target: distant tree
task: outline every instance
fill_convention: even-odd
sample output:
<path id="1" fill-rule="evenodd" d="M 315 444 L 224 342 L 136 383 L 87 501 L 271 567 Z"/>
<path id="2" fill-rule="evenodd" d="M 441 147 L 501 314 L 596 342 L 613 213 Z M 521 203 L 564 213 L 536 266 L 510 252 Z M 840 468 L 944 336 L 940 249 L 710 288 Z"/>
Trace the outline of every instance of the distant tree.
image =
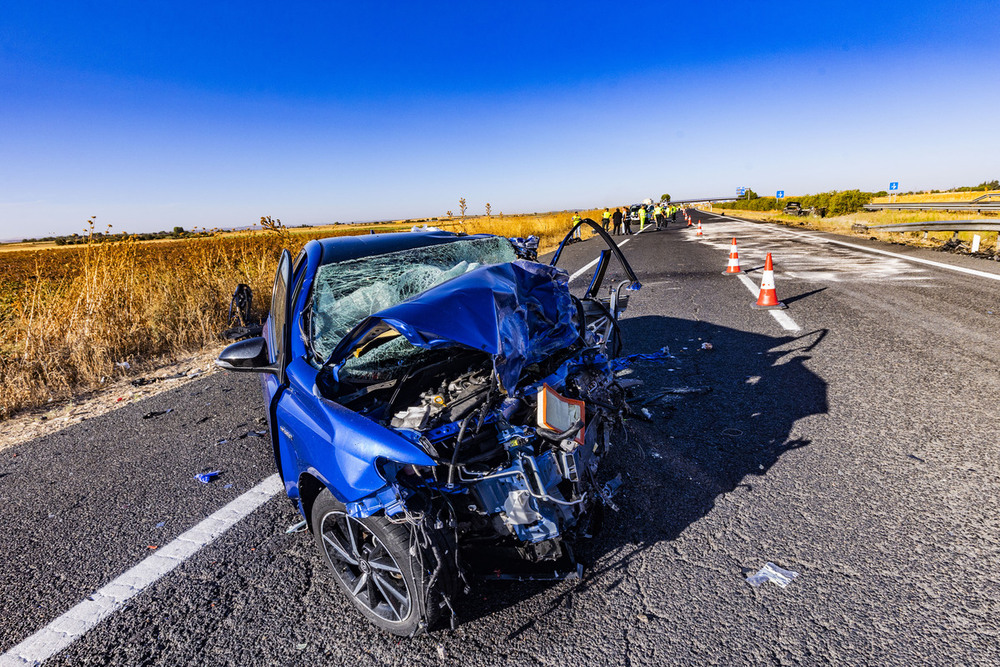
<path id="1" fill-rule="evenodd" d="M 464 219 L 466 212 L 467 207 L 466 200 L 464 197 L 459 199 L 459 202 L 461 214 L 462 218 Z"/>
<path id="2" fill-rule="evenodd" d="M 749 188 L 747 188 L 744 197 L 748 200 L 758 199 L 759 195 Z"/>
<path id="3" fill-rule="evenodd" d="M 672 197 L 668 194 L 661 194 L 660 201 L 662 203 L 666 203 L 670 202 L 671 198 Z"/>
<path id="4" fill-rule="evenodd" d="M 486 203 L 485 208 L 486 212 L 486 216 L 489 217 L 491 216 L 491 205 L 490 203 Z"/>
<path id="5" fill-rule="evenodd" d="M 181 226 L 175 226 L 173 229 L 173 236 L 178 237 L 182 236 L 183 235 L 185 231 L 183 227 Z"/>

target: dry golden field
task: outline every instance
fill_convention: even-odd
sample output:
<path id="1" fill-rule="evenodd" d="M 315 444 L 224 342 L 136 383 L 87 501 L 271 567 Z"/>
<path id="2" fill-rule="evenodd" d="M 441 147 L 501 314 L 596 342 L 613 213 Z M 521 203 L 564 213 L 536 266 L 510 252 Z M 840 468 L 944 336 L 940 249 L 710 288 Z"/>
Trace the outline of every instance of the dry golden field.
<path id="1" fill-rule="evenodd" d="M 286 247 L 294 254 L 310 239 L 407 228 L 425 221 L 405 220 L 388 224 L 224 233 L 209 237 L 152 241 L 123 240 L 66 247 L 36 247 L 20 249 L 13 243 L 0 256 L 0 421 L 20 410 L 97 388 L 117 377 L 148 371 L 189 351 L 222 342 L 230 300 L 237 283 L 249 284 L 255 295 L 251 319 L 264 319 L 279 250 Z M 510 236 L 539 235 L 543 252 L 553 248 L 569 229 L 570 212 L 457 219 L 429 221 L 428 225 L 468 233 L 488 232 Z M 581 211 L 582 216 L 600 220 L 600 211 Z"/>
<path id="2" fill-rule="evenodd" d="M 964 192 L 944 192 L 906 195 L 902 195 L 879 197 L 872 199 L 872 203 L 888 203 L 892 201 L 899 203 L 953 202 L 958 202 L 969 201 L 987 194 L 1000 195 L 1000 191 L 980 191 Z"/>

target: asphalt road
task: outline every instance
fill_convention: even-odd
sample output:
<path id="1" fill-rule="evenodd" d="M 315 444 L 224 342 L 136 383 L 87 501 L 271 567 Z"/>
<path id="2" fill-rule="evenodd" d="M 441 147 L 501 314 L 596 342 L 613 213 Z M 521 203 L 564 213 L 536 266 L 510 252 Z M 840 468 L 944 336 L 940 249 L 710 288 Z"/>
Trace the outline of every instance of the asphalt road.
<path id="1" fill-rule="evenodd" d="M 622 472 L 627 482 L 602 533 L 583 549 L 584 580 L 553 583 L 481 583 L 460 603 L 460 627 L 407 641 L 382 634 L 361 619 L 338 593 L 309 535 L 284 533 L 298 515 L 279 494 L 51 659 L 50 664 L 580 665 L 741 664 L 997 664 L 1000 660 L 1000 575 L 997 429 L 999 285 L 992 279 L 827 242 L 825 236 L 695 213 L 705 223 L 702 239 L 683 226 L 632 237 L 623 249 L 645 284 L 625 313 L 626 354 L 670 348 L 672 360 L 634 363 L 632 376 L 643 380 L 650 401 L 651 421 L 636 421 L 607 462 L 609 473 Z M 20 664 L 10 649 L 105 584 L 273 473 L 269 444 L 251 433 L 264 413 L 255 377 L 218 374 L 0 453 L 0 619 L 0 664 Z M 758 285 L 765 251 L 773 251 L 778 296 L 789 305 L 790 330 L 765 311 L 751 310 L 753 295 L 738 278 L 722 275 L 732 237 L 739 239 L 742 266 Z M 1000 275 L 996 263 L 851 239 L 873 249 Z M 756 589 L 744 580 L 768 561 L 799 574 L 785 589 L 768 582 Z M 599 240 L 569 246 L 561 265 L 573 270 L 597 256 Z M 221 477 L 207 486 L 193 479 L 194 473 L 221 469 Z M 169 409 L 173 412 L 144 420 L 143 414 Z"/>

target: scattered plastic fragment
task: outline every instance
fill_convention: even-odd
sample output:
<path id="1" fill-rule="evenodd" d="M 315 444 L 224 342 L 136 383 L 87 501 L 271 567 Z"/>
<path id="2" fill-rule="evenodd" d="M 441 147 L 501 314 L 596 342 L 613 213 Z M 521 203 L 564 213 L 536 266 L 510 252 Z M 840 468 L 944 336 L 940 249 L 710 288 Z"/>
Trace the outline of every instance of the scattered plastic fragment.
<path id="1" fill-rule="evenodd" d="M 648 419 L 652 419 L 652 414 L 647 408 L 643 407 L 642 409 L 641 407 L 641 412 L 647 420 Z"/>
<path id="2" fill-rule="evenodd" d="M 130 384 L 135 387 L 139 387 L 149 385 L 154 383 L 158 381 L 158 378 L 136 378 L 138 379 L 131 380 Z"/>
<path id="3" fill-rule="evenodd" d="M 777 585 L 783 589 L 794 579 L 798 576 L 798 573 L 781 568 L 768 561 L 757 573 L 747 577 L 746 581 L 753 586 L 757 587 L 769 580 Z"/>
<path id="4" fill-rule="evenodd" d="M 173 408 L 162 411 L 152 411 L 147 413 L 143 415 L 142 419 L 149 419 L 153 418 L 173 412 Z"/>
<path id="5" fill-rule="evenodd" d="M 220 439 L 214 444 L 218 445 L 223 444 L 225 444 L 229 441 L 226 439 Z"/>
<path id="6" fill-rule="evenodd" d="M 128 361 L 122 361 L 120 362 L 115 362 L 115 365 L 120 368 L 124 370 L 130 370 L 131 367 Z"/>
<path id="7" fill-rule="evenodd" d="M 612 370 L 617 371 L 622 369 L 634 361 L 662 362 L 668 359 L 674 359 L 668 346 L 664 346 L 658 352 L 652 353 L 639 353 L 617 358 L 612 361 Z"/>
<path id="8" fill-rule="evenodd" d="M 705 342 L 701 344 L 701 349 L 706 351 L 714 349 L 712 343 L 708 342 Z"/>
<path id="9" fill-rule="evenodd" d="M 295 524 L 289 526 L 286 530 L 286 534 L 291 534 L 303 532 L 306 530 L 307 526 L 306 520 L 303 520 Z"/>
<path id="10" fill-rule="evenodd" d="M 436 649 L 437 655 L 439 659 L 444 660 L 446 655 L 444 647 L 441 643 L 437 643 Z"/>
<path id="11" fill-rule="evenodd" d="M 151 550 L 154 550 L 158 548 L 158 545 L 147 545 L 147 548 Z"/>
<path id="12" fill-rule="evenodd" d="M 642 403 L 642 405 L 649 405 L 664 398 L 669 395 L 697 395 L 706 394 L 712 391 L 712 387 L 695 387 L 683 386 L 669 388 L 662 390 L 648 396 Z"/>
<path id="13" fill-rule="evenodd" d="M 907 454 L 908 457 L 917 461 L 923 463 L 927 462 L 924 459 L 912 454 Z"/>
<path id="14" fill-rule="evenodd" d="M 223 487 L 225 489 L 229 489 L 233 488 L 233 484 L 231 483 L 227 484 Z"/>
<path id="15" fill-rule="evenodd" d="M 203 483 L 208 484 L 221 474 L 221 470 L 218 470 L 209 472 L 196 474 L 194 477 L 197 480 Z"/>
<path id="16" fill-rule="evenodd" d="M 160 521 L 162 522 L 158 522 L 155 526 L 157 528 L 161 528 L 165 526 L 165 521 Z"/>
<path id="17" fill-rule="evenodd" d="M 661 459 L 662 455 L 656 450 L 651 450 L 650 452 L 650 456 L 655 459 Z"/>
<path id="18" fill-rule="evenodd" d="M 267 430 L 250 430 L 238 436 L 238 439 L 243 439 L 249 436 L 259 437 L 263 437 L 267 435 Z"/>
<path id="19" fill-rule="evenodd" d="M 605 483 L 600 492 L 602 502 L 614 511 L 618 512 L 619 510 L 618 506 L 612 501 L 612 497 L 620 490 L 623 484 L 623 481 L 620 472 L 616 477 Z"/>
<path id="20" fill-rule="evenodd" d="M 299 650 L 303 650 L 308 647 L 306 643 L 298 643 L 300 644 L 296 644 L 296 649 Z"/>

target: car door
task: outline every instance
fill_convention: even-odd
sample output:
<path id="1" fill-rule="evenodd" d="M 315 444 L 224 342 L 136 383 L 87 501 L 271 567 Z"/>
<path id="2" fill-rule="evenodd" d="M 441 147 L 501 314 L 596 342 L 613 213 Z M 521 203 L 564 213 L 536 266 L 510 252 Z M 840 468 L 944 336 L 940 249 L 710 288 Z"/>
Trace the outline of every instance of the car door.
<path id="1" fill-rule="evenodd" d="M 275 462 L 279 474 L 284 475 L 282 456 L 280 451 L 278 422 L 276 418 L 276 408 L 287 384 L 287 367 L 290 351 L 290 318 L 292 271 L 292 259 L 288 250 L 283 250 L 279 260 L 272 289 L 271 307 L 263 332 L 267 347 L 270 363 L 275 364 L 279 370 L 277 374 L 262 374 L 263 392 L 268 405 L 267 415 L 270 435 Z"/>

